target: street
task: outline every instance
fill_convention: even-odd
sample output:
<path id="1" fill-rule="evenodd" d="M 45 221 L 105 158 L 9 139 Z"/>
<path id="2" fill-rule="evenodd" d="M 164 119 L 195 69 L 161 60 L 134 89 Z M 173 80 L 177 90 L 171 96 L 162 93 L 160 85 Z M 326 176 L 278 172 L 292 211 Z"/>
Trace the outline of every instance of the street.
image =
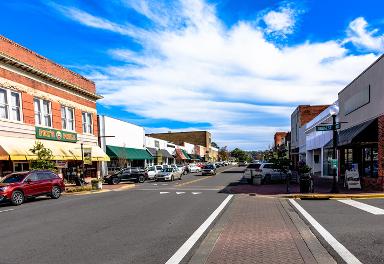
<path id="1" fill-rule="evenodd" d="M 383 239 L 384 231 L 382 224 L 384 215 L 384 199 L 366 199 L 352 200 L 348 199 L 344 200 L 294 200 L 307 212 L 341 244 L 352 254 L 350 255 L 346 254 L 345 257 L 354 257 L 362 263 L 384 263 L 383 255 L 384 255 Z M 315 230 L 316 235 L 320 240 L 321 236 Z M 337 255 L 333 254 L 340 262 L 341 258 Z M 328 250 L 332 252 L 331 246 L 328 246 Z M 329 243 L 334 246 L 336 243 Z M 349 262 L 353 264 L 358 262 Z"/>
<path id="2" fill-rule="evenodd" d="M 215 176 L 200 176 L 200 174 L 189 174 L 180 181 L 168 182 L 148 182 L 137 185 L 134 189 L 123 191 L 113 191 L 104 193 L 87 195 L 65 195 L 58 200 L 44 198 L 15 207 L 3 204 L 0 208 L 0 217 L 2 224 L 0 235 L 3 238 L 0 243 L 1 253 L 8 252 L 0 255 L 0 263 L 4 264 L 41 263 L 165 263 L 209 216 L 229 195 L 220 191 L 229 183 L 238 181 L 241 177 L 241 173 L 219 173 Z M 189 252 L 185 260 L 193 253 Z M 218 170 L 227 170 L 229 167 Z"/>

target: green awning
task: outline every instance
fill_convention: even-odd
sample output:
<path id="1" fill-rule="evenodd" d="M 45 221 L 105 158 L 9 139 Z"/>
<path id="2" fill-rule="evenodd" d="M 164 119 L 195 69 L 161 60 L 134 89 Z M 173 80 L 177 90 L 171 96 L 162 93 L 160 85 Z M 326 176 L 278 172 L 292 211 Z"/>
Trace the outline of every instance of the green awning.
<path id="1" fill-rule="evenodd" d="M 142 149 L 130 148 L 114 146 L 107 145 L 106 148 L 107 155 L 111 158 L 118 158 L 130 160 L 152 160 L 154 159 L 146 149 Z"/>
<path id="2" fill-rule="evenodd" d="M 181 149 L 185 157 L 189 160 L 191 159 L 187 152 L 185 150 Z"/>

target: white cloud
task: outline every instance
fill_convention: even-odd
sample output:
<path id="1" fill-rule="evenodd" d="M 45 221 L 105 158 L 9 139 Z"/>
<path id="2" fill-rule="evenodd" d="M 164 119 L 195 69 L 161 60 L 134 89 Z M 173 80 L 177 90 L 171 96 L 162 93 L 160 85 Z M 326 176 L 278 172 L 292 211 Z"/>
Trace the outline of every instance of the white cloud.
<path id="1" fill-rule="evenodd" d="M 263 16 L 263 19 L 267 27 L 266 30 L 269 33 L 275 32 L 276 33 L 280 33 L 284 35 L 293 33 L 293 31 L 295 24 L 295 12 L 293 9 L 287 8 L 281 8 L 281 10 L 277 11 L 272 10 Z"/>
<path id="2" fill-rule="evenodd" d="M 346 42 L 351 42 L 358 47 L 368 51 L 379 52 L 381 53 L 384 52 L 384 35 L 378 35 L 378 29 L 369 30 L 367 21 L 362 17 L 358 17 L 349 24 L 347 31 L 348 39 L 347 37 Z"/>
<path id="3" fill-rule="evenodd" d="M 351 55 L 341 42 L 333 40 L 315 43 L 307 42 L 301 44 L 281 47 L 268 40 L 263 29 L 254 27 L 250 21 L 240 21 L 229 29 L 220 21 L 213 6 L 201 0 L 180 0 L 178 7 L 172 6 L 172 17 L 178 17 L 179 24 L 165 22 L 149 30 L 118 24 L 103 18 L 97 18 L 80 10 L 67 8 L 63 11 L 69 18 L 85 25 L 134 37 L 142 46 L 144 50 L 137 52 L 125 49 L 108 50 L 108 54 L 119 60 L 127 62 L 124 66 L 107 67 L 102 69 L 98 67 L 88 73 L 96 82 L 99 92 L 105 96 L 101 103 L 107 105 L 123 106 L 126 110 L 150 119 L 155 118 L 167 119 L 195 123 L 207 122 L 212 124 L 211 130 L 217 143 L 234 147 L 238 145 L 246 149 L 265 148 L 272 142 L 274 132 L 278 130 L 285 131 L 289 129 L 290 115 L 297 104 L 322 104 L 331 103 L 337 99 L 337 93 L 349 82 L 377 58 L 375 54 Z M 276 15 L 268 24 L 282 31 L 289 32 L 294 24 L 288 19 L 276 19 Z M 144 7 L 137 7 L 138 12 L 147 14 L 147 18 L 157 21 L 158 8 L 147 1 Z M 171 13 L 165 9 L 164 14 Z"/>

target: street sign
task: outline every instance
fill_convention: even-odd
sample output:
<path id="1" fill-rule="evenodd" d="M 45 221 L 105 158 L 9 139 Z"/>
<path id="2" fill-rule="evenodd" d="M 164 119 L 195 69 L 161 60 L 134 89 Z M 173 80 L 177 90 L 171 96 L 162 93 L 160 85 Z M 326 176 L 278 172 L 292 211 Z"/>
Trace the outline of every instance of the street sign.
<path id="1" fill-rule="evenodd" d="M 332 131 L 334 127 L 333 125 L 318 125 L 320 126 L 316 126 L 316 131 Z M 336 130 L 340 129 L 341 125 L 340 127 L 340 123 L 336 123 Z"/>

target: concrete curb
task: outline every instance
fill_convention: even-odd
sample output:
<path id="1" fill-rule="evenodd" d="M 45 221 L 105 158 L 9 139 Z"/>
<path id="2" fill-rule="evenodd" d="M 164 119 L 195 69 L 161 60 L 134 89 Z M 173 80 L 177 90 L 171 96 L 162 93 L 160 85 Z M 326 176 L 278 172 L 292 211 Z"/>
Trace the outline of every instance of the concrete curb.
<path id="1" fill-rule="evenodd" d="M 94 194 L 104 193 L 114 191 L 121 191 L 131 189 L 135 187 L 137 185 L 133 184 L 131 184 L 129 185 L 124 186 L 114 189 L 107 189 L 97 190 L 87 191 L 71 192 L 67 193 L 67 192 L 62 193 L 63 195 L 68 196 L 74 195 L 75 196 L 83 195 Z"/>
<path id="2" fill-rule="evenodd" d="M 380 198 L 384 198 L 384 193 L 365 193 L 361 194 L 294 194 L 281 196 L 284 198 L 299 199 L 306 199 L 310 200 L 310 199 L 314 200 L 319 199 L 325 200 L 323 199 L 359 199 Z"/>

